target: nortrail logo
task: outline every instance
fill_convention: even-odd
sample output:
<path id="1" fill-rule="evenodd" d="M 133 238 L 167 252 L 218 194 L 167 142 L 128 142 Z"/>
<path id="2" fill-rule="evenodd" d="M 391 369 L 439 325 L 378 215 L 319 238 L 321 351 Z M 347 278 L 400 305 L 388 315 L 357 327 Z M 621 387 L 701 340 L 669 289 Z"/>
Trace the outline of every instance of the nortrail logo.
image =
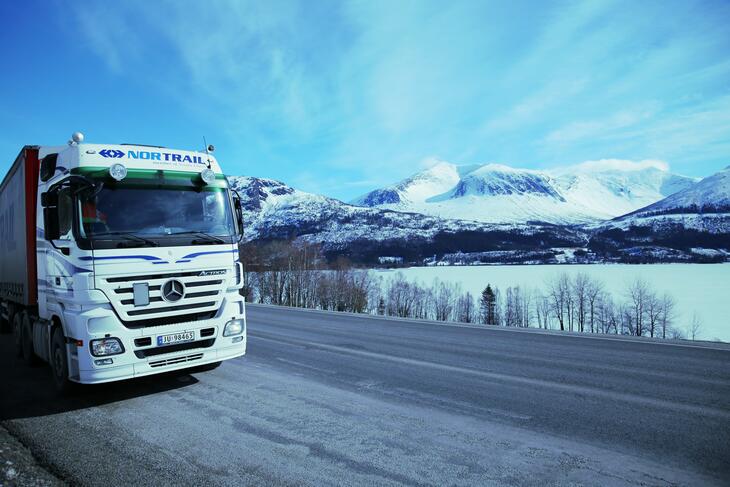
<path id="1" fill-rule="evenodd" d="M 99 151 L 99 155 L 106 158 L 119 158 L 124 157 L 125 153 L 124 152 L 120 150 L 108 149 L 104 149 Z"/>

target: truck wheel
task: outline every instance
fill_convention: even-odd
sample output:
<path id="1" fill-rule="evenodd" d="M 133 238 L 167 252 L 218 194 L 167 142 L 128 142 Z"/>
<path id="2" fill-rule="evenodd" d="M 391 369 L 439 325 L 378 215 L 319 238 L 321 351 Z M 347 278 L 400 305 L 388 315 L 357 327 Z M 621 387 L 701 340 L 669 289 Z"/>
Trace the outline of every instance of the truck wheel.
<path id="1" fill-rule="evenodd" d="M 20 316 L 21 326 L 21 332 L 22 352 L 23 358 L 27 365 L 32 366 L 37 364 L 39 360 L 34 351 L 33 344 L 33 338 L 30 318 L 28 316 L 24 311 Z"/>
<path id="2" fill-rule="evenodd" d="M 14 349 L 15 349 L 16 357 L 23 357 L 22 340 L 22 322 L 21 315 L 17 312 L 13 317 L 12 321 L 13 325 Z"/>
<path id="3" fill-rule="evenodd" d="M 69 380 L 69 373 L 66 341 L 60 326 L 54 329 L 52 340 L 50 360 L 54 381 L 57 391 L 61 394 L 68 393 L 75 384 Z"/>

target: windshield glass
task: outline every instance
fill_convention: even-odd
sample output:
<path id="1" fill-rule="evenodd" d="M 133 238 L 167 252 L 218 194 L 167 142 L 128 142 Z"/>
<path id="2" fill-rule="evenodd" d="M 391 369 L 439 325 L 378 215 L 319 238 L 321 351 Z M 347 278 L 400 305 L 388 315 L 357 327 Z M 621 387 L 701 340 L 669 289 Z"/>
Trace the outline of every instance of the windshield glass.
<path id="1" fill-rule="evenodd" d="M 220 238 L 212 239 L 208 237 L 230 237 L 235 234 L 235 229 L 227 189 L 219 187 L 194 188 L 155 186 L 146 187 L 142 186 L 125 187 L 124 183 L 112 186 L 104 186 L 96 195 L 88 194 L 80 196 L 81 228 L 82 237 L 97 240 L 102 238 L 138 236 L 149 238 L 185 235 L 212 240 L 223 243 Z"/>

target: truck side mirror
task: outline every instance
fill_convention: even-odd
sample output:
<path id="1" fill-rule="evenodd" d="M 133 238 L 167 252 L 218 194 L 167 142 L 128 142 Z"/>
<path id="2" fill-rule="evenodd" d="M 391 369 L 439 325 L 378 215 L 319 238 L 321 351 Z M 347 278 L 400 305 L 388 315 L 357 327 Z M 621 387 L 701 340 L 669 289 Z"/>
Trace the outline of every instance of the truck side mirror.
<path id="1" fill-rule="evenodd" d="M 60 231 L 57 205 L 52 207 L 46 207 L 43 209 L 44 225 L 44 236 L 45 240 L 50 241 L 57 240 L 60 236 Z"/>
<path id="2" fill-rule="evenodd" d="M 42 182 L 46 182 L 52 178 L 56 171 L 58 153 L 49 154 L 44 157 L 41 162 L 40 171 L 40 179 Z"/>
<path id="3" fill-rule="evenodd" d="M 241 200 L 239 195 L 235 192 L 233 199 L 234 207 L 237 220 L 238 227 L 241 234 L 243 234 L 243 213 Z"/>

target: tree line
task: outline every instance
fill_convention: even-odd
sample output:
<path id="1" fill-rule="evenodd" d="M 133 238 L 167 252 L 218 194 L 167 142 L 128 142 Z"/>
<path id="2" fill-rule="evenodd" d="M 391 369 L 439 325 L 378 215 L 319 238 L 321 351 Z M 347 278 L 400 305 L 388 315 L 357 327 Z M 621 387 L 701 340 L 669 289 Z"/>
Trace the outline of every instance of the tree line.
<path id="1" fill-rule="evenodd" d="M 696 313 L 687 327 L 678 326 L 676 301 L 670 294 L 657 292 L 647 281 L 638 278 L 629 283 L 620 295 L 609 294 L 601 280 L 584 273 L 579 273 L 571 277 L 566 273 L 559 273 L 540 285 L 500 287 L 498 283 L 487 283 L 479 295 L 464 291 L 459 284 L 435 280 L 430 284 L 410 281 L 400 272 L 388 278 L 377 277 L 367 270 L 353 268 L 343 257 L 332 263 L 325 262 L 316 246 L 274 242 L 264 246 L 244 246 L 241 250 L 244 268 L 244 286 L 242 292 L 250 302 L 408 318 L 481 324 L 489 326 L 527 327 L 575 332 L 613 334 L 667 338 L 699 338 L 702 323 Z"/>

